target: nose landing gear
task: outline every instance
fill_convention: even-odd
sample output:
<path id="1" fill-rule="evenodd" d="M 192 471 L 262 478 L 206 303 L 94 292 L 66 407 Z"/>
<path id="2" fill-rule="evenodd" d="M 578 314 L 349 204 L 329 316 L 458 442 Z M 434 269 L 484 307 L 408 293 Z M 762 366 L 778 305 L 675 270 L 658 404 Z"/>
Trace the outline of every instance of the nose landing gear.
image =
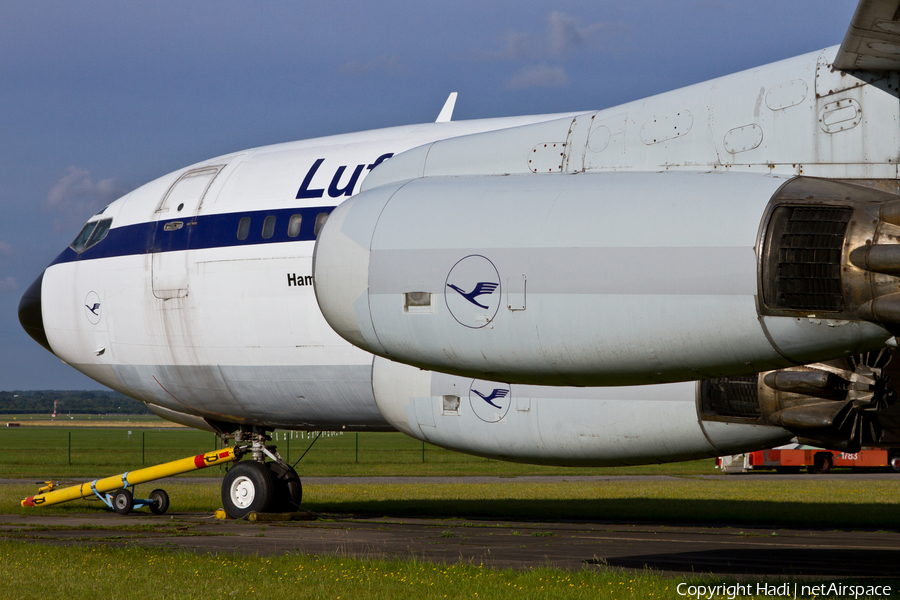
<path id="1" fill-rule="evenodd" d="M 250 442 L 249 452 L 252 456 L 251 460 L 238 463 L 229 470 L 222 484 L 221 495 L 224 510 L 229 517 L 238 519 L 246 517 L 250 512 L 290 512 L 298 509 L 302 496 L 302 486 L 296 471 L 281 458 L 274 446 L 264 444 L 272 439 L 264 430 L 242 427 L 233 434 L 235 443 Z M 268 463 L 266 457 L 272 459 Z"/>

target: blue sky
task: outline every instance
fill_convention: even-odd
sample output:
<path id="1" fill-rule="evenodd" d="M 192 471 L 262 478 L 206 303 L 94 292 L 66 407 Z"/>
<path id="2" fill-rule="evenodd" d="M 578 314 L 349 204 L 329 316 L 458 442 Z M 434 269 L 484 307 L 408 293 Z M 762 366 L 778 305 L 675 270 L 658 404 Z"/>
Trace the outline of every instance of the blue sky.
<path id="1" fill-rule="evenodd" d="M 434 120 L 449 92 L 460 92 L 454 119 L 599 109 L 840 43 L 856 6 L 856 0 L 790 0 L 583 1 L 405 2 L 238 2 L 230 0 L 146 3 L 123 0 L 82 3 L 36 1 L 4 3 L 0 10 L 0 331 L 0 389 L 98 389 L 103 387 L 69 368 L 31 340 L 19 327 L 16 307 L 24 290 L 72 239 L 88 216 L 120 195 L 167 172 L 204 159 L 249 147 L 338 133 Z"/>

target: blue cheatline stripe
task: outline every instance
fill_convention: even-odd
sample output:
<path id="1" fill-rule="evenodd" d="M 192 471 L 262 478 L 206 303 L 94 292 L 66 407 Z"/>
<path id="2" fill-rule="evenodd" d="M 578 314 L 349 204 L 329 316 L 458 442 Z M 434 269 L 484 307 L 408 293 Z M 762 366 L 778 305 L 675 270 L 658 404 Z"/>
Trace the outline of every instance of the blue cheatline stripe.
<path id="1" fill-rule="evenodd" d="M 87 260 L 161 252 L 218 248 L 288 242 L 315 241 L 314 229 L 316 217 L 322 213 L 329 213 L 336 207 L 326 206 L 230 213 L 199 216 L 192 220 L 189 216 L 156 222 L 142 223 L 120 227 L 113 227 L 101 242 L 79 254 L 70 248 L 66 248 L 51 265 Z M 301 228 L 298 237 L 288 237 L 288 226 L 291 215 L 302 214 Z M 270 216 L 276 217 L 275 229 L 272 237 L 266 240 L 262 236 L 263 221 Z M 250 218 L 249 236 L 244 240 L 238 240 L 237 235 L 239 221 L 246 216 Z M 180 221 L 184 224 L 180 229 L 165 231 L 165 224 Z"/>

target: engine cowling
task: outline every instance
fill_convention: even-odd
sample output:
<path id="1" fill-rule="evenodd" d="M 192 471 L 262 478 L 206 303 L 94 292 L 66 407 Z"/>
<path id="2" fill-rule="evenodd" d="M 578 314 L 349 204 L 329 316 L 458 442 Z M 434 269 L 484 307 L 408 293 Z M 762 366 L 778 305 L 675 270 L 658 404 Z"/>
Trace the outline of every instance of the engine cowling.
<path id="1" fill-rule="evenodd" d="M 900 364 L 891 360 L 891 352 L 885 350 L 818 364 L 744 376 L 650 386 L 600 387 L 581 388 L 509 384 L 426 371 L 377 357 L 373 364 L 373 389 L 378 409 L 390 424 L 410 436 L 451 450 L 516 462 L 577 466 L 616 466 L 667 462 L 733 454 L 778 446 L 792 441 L 837 450 L 856 452 L 863 446 L 900 447 L 900 406 L 892 379 L 900 381 Z"/>
<path id="2" fill-rule="evenodd" d="M 823 180 L 755 175 L 683 172 L 431 177 L 391 183 L 365 191 L 335 209 L 319 236 L 314 265 L 317 299 L 327 321 L 346 340 L 374 354 L 411 365 L 462 376 L 524 384 L 593 386 L 660 383 L 749 374 L 852 355 L 884 346 L 900 321 L 900 225 L 898 196 L 873 189 Z"/>
<path id="3" fill-rule="evenodd" d="M 786 429 L 749 419 L 698 419 L 699 384 L 693 381 L 655 386 L 604 387 L 585 388 L 515 385 L 425 371 L 377 357 L 373 365 L 373 388 L 378 409 L 395 428 L 415 438 L 459 452 L 522 463 L 573 466 L 619 466 L 682 461 L 743 452 L 785 444 L 794 436 Z"/>

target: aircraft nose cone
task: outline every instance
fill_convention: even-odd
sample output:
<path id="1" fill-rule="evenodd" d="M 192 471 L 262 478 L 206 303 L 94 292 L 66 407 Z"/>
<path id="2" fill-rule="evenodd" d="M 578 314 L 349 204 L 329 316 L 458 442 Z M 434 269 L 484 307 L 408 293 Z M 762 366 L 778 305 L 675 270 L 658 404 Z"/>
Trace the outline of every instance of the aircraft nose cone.
<path id="1" fill-rule="evenodd" d="M 36 341 L 49 351 L 52 352 L 43 324 L 41 295 L 42 283 L 44 272 L 32 283 L 21 298 L 18 309 L 18 315 L 20 323 L 26 332 Z"/>

